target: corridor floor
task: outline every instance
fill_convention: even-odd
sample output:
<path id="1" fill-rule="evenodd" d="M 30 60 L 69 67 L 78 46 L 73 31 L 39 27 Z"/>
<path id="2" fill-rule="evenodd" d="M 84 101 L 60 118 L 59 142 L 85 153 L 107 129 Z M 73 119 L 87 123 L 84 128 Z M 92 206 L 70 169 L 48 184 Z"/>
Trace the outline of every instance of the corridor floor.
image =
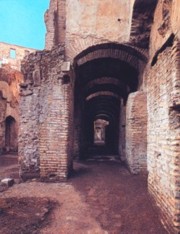
<path id="1" fill-rule="evenodd" d="M 124 166 L 117 162 L 111 161 L 101 162 L 94 161 L 83 163 L 85 164 L 76 165 L 75 170 L 77 176 L 72 177 L 71 181 L 76 189 L 80 193 L 84 200 L 90 206 L 92 216 L 98 221 L 103 229 L 108 231 L 108 233 L 116 234 L 160 234 L 167 233 L 162 226 L 159 220 L 157 207 L 153 203 L 150 196 L 147 191 L 147 175 L 131 175 L 127 169 Z"/>
<path id="2" fill-rule="evenodd" d="M 45 197 L 58 203 L 48 218 L 50 220 L 46 226 L 32 233 L 63 234 L 115 234 L 163 234 L 167 233 L 161 224 L 159 219 L 157 207 L 152 202 L 147 190 L 146 176 L 131 175 L 125 167 L 118 162 L 110 161 L 88 161 L 84 162 L 74 162 L 74 171 L 67 183 L 42 183 L 34 180 L 23 183 L 17 184 L 0 194 L 0 199 L 13 197 L 20 198 L 27 198 L 31 197 L 41 199 Z M 13 233 L 13 232 L 5 232 L 6 234 Z"/>

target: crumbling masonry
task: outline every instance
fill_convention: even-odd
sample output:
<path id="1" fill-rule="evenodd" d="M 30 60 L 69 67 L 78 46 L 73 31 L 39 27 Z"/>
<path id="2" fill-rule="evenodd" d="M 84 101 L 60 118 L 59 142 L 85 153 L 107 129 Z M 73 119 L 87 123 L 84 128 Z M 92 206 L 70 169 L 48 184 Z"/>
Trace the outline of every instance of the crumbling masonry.
<path id="1" fill-rule="evenodd" d="M 23 82 L 23 76 L 20 71 L 21 65 L 21 61 L 24 57 L 26 55 L 31 52 L 34 52 L 35 50 L 19 46 L 11 45 L 4 43 L 0 42 L 0 155 L 2 153 L 17 152 L 18 148 L 18 137 L 19 115 L 19 84 Z"/>
<path id="2" fill-rule="evenodd" d="M 46 50 L 31 54 L 22 62 L 22 70 L 25 82 L 21 85 L 19 143 L 19 158 L 21 166 L 21 175 L 23 179 L 38 177 L 47 181 L 59 181 L 67 179 L 72 169 L 74 156 L 84 160 L 94 154 L 112 154 L 119 155 L 120 159 L 126 163 L 133 174 L 148 172 L 148 189 L 161 209 L 162 219 L 168 230 L 172 233 L 180 233 L 180 93 L 180 0 L 133 0 L 93 1 L 93 5 L 89 0 L 80 1 L 68 0 L 51 0 L 49 9 L 45 14 L 45 20 L 47 29 L 46 42 Z"/>

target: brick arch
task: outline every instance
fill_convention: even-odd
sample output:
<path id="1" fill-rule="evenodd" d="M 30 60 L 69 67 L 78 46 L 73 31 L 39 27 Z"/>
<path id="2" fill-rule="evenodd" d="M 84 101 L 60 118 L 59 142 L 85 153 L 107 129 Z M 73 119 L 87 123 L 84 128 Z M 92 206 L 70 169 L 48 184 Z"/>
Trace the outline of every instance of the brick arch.
<path id="1" fill-rule="evenodd" d="M 109 84 L 107 83 L 113 84 L 119 86 L 123 85 L 121 84 L 123 83 L 119 80 L 113 77 L 100 77 L 96 79 L 89 82 L 88 83 L 86 87 L 87 89 L 88 87 L 88 89 L 93 87 L 94 86 L 98 84 Z"/>
<path id="2" fill-rule="evenodd" d="M 12 118 L 18 123 L 19 121 L 17 120 L 19 120 L 17 111 L 14 109 L 12 108 L 7 110 L 5 118 L 11 117 Z"/>
<path id="3" fill-rule="evenodd" d="M 129 64 L 131 66 L 137 70 L 140 70 L 141 67 L 147 63 L 147 56 L 144 50 L 137 48 L 129 44 L 108 43 L 107 43 L 103 43 L 105 44 L 100 44 L 92 46 L 86 49 L 77 55 L 74 60 L 74 65 L 80 66 L 95 59 L 108 58 L 118 59 Z"/>
<path id="4" fill-rule="evenodd" d="M 110 120 L 110 116 L 108 114 L 104 113 L 102 114 L 98 114 L 95 116 L 95 120 L 99 119 L 103 119 L 109 122 Z"/>
<path id="5" fill-rule="evenodd" d="M 100 96 L 109 96 L 114 97 L 118 99 L 119 99 L 119 96 L 116 94 L 112 92 L 108 91 L 98 91 L 100 92 L 96 92 L 91 94 L 87 97 L 86 96 L 86 101 L 88 101 L 93 98 Z"/>
<path id="6" fill-rule="evenodd" d="M 102 96 L 102 95 L 97 96 L 99 95 L 92 97 L 91 99 L 87 100 L 87 106 L 86 114 L 88 113 L 89 118 L 91 119 L 96 118 L 96 116 L 104 115 L 109 116 L 109 120 L 113 121 L 113 123 L 115 123 L 118 115 L 118 110 L 119 110 L 117 105 L 116 105 L 118 103 L 119 103 L 118 97 L 117 97 L 113 95 L 107 95 Z M 114 103 L 113 99 L 116 100 L 116 104 Z M 99 99 L 100 97 L 100 101 Z"/>
<path id="7" fill-rule="evenodd" d="M 123 83 L 123 82 L 116 78 L 112 77 L 100 77 L 93 80 L 89 81 L 86 86 L 85 86 L 83 90 L 83 94 L 85 97 L 90 96 L 90 94 L 97 92 L 97 86 L 99 90 L 100 89 L 103 89 L 100 91 L 106 91 L 102 88 L 105 86 L 110 85 L 116 90 L 109 89 L 112 90 L 113 93 L 118 94 L 120 93 L 118 92 L 122 92 L 122 95 L 119 96 L 124 96 L 124 92 L 129 92 L 129 87 Z M 107 89 L 108 91 L 108 88 Z"/>

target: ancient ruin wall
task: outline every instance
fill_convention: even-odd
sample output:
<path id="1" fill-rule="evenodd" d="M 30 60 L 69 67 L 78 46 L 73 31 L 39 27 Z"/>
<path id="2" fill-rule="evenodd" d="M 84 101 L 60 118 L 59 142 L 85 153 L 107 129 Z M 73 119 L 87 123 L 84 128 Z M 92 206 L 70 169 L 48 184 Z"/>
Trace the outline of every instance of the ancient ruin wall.
<path id="1" fill-rule="evenodd" d="M 179 218 L 180 206 L 180 192 L 179 194 L 180 186 L 179 184 L 180 174 L 179 170 L 180 166 L 180 136 L 179 113 L 180 102 L 179 86 L 180 78 L 180 61 L 179 57 L 180 51 L 180 43 L 174 43 L 173 47 L 168 47 L 158 55 L 158 61 L 151 67 L 149 69 L 147 80 L 147 95 L 148 117 L 148 145 L 147 156 L 149 177 L 148 178 L 148 183 L 149 189 L 162 210 L 164 223 L 165 222 L 176 230 L 175 234 L 180 232 L 180 222 Z"/>
<path id="2" fill-rule="evenodd" d="M 179 0 L 161 0 L 163 1 L 158 1 L 158 3 L 155 12 L 154 18 L 154 22 L 152 26 L 150 40 L 150 54 L 151 58 L 153 57 L 156 52 L 160 49 L 167 40 L 169 36 L 173 33 L 175 35 L 180 39 L 180 4 Z"/>
<path id="3" fill-rule="evenodd" d="M 24 57 L 30 53 L 35 51 L 35 49 L 28 48 L 6 43 L 0 42 L 0 67 L 1 67 L 6 64 L 7 64 L 12 68 L 19 71 L 21 70 L 21 61 Z"/>
<path id="4" fill-rule="evenodd" d="M 19 114 L 19 85 L 23 80 L 23 76 L 21 72 L 20 73 L 22 59 L 31 52 L 33 52 L 36 50 L 28 48 L 10 44 L 0 42 L 0 90 L 2 93 L 1 99 L 0 97 L 1 102 L 5 103 L 5 109 L 1 110 L 2 111 L 1 116 L 3 116 L 0 121 L 1 123 L 0 133 L 1 137 L 0 150 L 3 151 L 17 151 L 18 145 L 18 136 Z"/>
<path id="5" fill-rule="evenodd" d="M 180 150 L 179 146 L 180 138 L 179 111 L 180 103 L 179 85 L 180 79 L 180 75 L 179 71 L 180 67 L 180 59 L 179 41 L 180 10 L 178 0 L 162 0 L 164 1 L 159 1 L 156 10 L 151 35 L 150 54 L 151 58 L 144 77 L 144 84 L 147 80 L 147 95 L 148 117 L 148 132 L 147 130 L 148 140 L 147 159 L 149 176 L 148 181 L 149 190 L 161 208 L 163 216 L 163 220 L 167 225 L 167 227 L 171 227 L 170 232 L 173 233 L 179 233 L 180 229 L 180 222 L 179 218 L 180 208 L 180 202 L 179 185 L 180 173 L 179 169 L 180 165 Z"/>
<path id="6" fill-rule="evenodd" d="M 72 107 L 71 103 L 72 97 L 72 82 L 69 76 L 64 74 L 62 71 L 62 66 L 64 66 L 64 47 L 58 47 L 50 52 L 39 52 L 30 55 L 23 65 L 23 72 L 25 76 L 25 83 L 21 87 L 20 112 L 20 117 L 19 152 L 21 167 L 21 175 L 23 179 L 36 177 L 40 177 L 43 179 L 53 181 L 63 180 L 67 178 L 71 164 L 71 157 L 70 152 L 71 143 L 68 136 L 73 135 L 71 125 L 72 127 Z"/>
<path id="7" fill-rule="evenodd" d="M 172 31 L 175 32 L 173 33 L 177 35 L 178 39 L 180 39 L 180 11 L 179 13 L 180 9 L 179 11 L 180 7 L 180 1 L 178 0 L 173 0 L 172 4 L 171 17 L 171 21 Z"/>
<path id="8" fill-rule="evenodd" d="M 8 65 L 3 65 L 0 69 L 0 93 L 1 91 L 0 101 L 1 105 L 0 110 L 1 114 L 0 123 L 1 127 L 0 128 L 0 133 L 1 137 L 0 144 L 0 151 L 3 152 L 11 150 L 12 151 L 17 151 L 18 145 L 18 139 L 17 135 L 18 135 L 19 113 L 19 107 L 18 109 L 19 101 L 19 84 L 23 81 L 23 77 L 21 73 L 18 71 L 13 69 Z M 15 122 L 14 127 L 10 128 L 10 126 L 8 127 L 7 122 L 8 118 L 13 118 Z M 9 141 L 7 138 L 7 132 L 9 136 L 8 135 Z"/>
<path id="9" fill-rule="evenodd" d="M 133 174 L 136 174 L 140 172 L 146 172 L 147 162 L 147 108 L 146 95 L 145 93 L 141 91 L 137 91 L 137 92 L 130 94 L 128 98 L 126 109 L 126 158 L 127 164 L 130 170 Z"/>
<path id="10" fill-rule="evenodd" d="M 67 57 L 71 59 L 85 49 L 93 45 L 108 42 L 117 42 L 121 43 L 129 40 L 132 10 L 132 0 L 110 0 L 112 1 L 107 0 L 103 1 L 99 0 L 91 2 L 89 0 L 77 1 L 71 0 L 67 0 L 66 7 L 66 44 L 67 48 L 66 53 Z"/>
<path id="11" fill-rule="evenodd" d="M 67 1 L 59 0 L 51 0 L 49 9 L 45 15 L 45 20 L 47 29 L 46 42 L 46 49 L 51 49 L 55 45 L 60 43 L 66 45 L 66 55 L 68 59 L 72 60 L 78 54 L 85 49 L 93 45 L 108 42 L 118 42 L 120 43 L 129 41 L 131 23 L 134 0 L 110 0 L 112 1 L 107 0 L 103 1 L 99 0 L 91 2 L 88 0 L 79 1 L 75 0 L 65 0 Z"/>

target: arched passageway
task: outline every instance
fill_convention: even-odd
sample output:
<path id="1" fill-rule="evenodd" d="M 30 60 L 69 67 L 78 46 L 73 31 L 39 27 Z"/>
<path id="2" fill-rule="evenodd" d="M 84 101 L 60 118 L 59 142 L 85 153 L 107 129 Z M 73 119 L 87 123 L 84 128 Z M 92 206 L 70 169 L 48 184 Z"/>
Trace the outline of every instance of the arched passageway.
<path id="1" fill-rule="evenodd" d="M 86 158 L 92 155 L 97 155 L 101 154 L 106 155 L 110 155 L 114 154 L 123 156 L 120 149 L 125 148 L 125 133 L 123 121 L 125 116 L 125 107 L 129 93 L 136 92 L 140 83 L 139 77 L 140 69 L 146 58 L 141 52 L 128 45 L 108 43 L 94 46 L 87 49 L 77 56 L 74 61 L 75 73 L 75 80 L 74 117 L 75 127 L 74 148 L 74 152 L 76 156 L 80 155 L 80 158 Z M 94 140 L 95 136 L 99 139 L 99 143 Z M 98 120 L 100 125 L 95 127 L 95 122 L 97 126 Z M 103 126 L 102 122 L 107 123 Z"/>
<path id="2" fill-rule="evenodd" d="M 18 136 L 17 131 L 17 125 L 16 121 L 12 116 L 8 116 L 5 121 L 5 151 L 8 152 L 17 152 L 17 140 Z"/>

